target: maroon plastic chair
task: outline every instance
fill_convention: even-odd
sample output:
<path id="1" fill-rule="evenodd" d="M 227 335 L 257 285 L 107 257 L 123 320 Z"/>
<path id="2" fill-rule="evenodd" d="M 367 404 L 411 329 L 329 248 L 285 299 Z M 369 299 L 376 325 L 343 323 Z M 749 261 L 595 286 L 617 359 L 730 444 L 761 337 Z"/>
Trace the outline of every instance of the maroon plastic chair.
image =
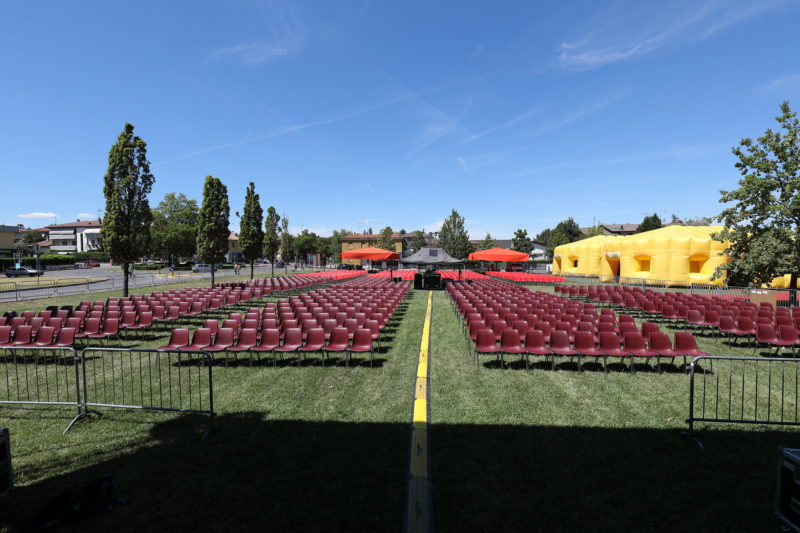
<path id="1" fill-rule="evenodd" d="M 192 343 L 179 349 L 183 351 L 202 351 L 211 345 L 211 331 L 207 328 L 197 328 L 192 335 Z"/>
<path id="2" fill-rule="evenodd" d="M 349 347 L 349 334 L 347 328 L 340 326 L 336 326 L 331 332 L 330 341 L 323 347 L 323 354 L 325 358 L 322 365 L 324 366 L 329 353 L 345 353 Z"/>
<path id="3" fill-rule="evenodd" d="M 85 337 L 94 340 L 106 340 L 106 344 L 110 346 L 110 341 L 112 337 L 116 337 L 117 341 L 121 342 L 119 334 L 120 332 L 120 328 L 119 319 L 113 318 L 107 318 L 103 323 L 99 331 L 95 333 L 91 333 Z"/>
<path id="4" fill-rule="evenodd" d="M 373 367 L 373 359 L 374 353 L 370 331 L 364 328 L 358 328 L 356 331 L 351 344 L 348 349 L 348 360 L 352 358 L 352 353 L 370 353 L 370 367 Z"/>
<path id="5" fill-rule="evenodd" d="M 262 331 L 259 343 L 251 349 L 260 359 L 260 354 L 266 352 L 273 353 L 275 348 L 280 346 L 281 333 L 279 329 L 275 328 L 269 328 Z M 276 360 L 273 357 L 273 364 L 276 364 Z"/>
<path id="6" fill-rule="evenodd" d="M 497 346 L 494 333 L 491 329 L 485 328 L 477 330 L 475 349 L 476 365 L 478 362 L 478 354 L 493 354 L 498 355 L 500 350 Z"/>
<path id="7" fill-rule="evenodd" d="M 32 346 L 33 338 L 33 334 L 31 325 L 19 325 L 14 331 L 14 335 L 12 343 L 11 341 L 11 346 L 15 347 L 19 347 Z"/>
<path id="8" fill-rule="evenodd" d="M 650 337 L 649 344 L 650 350 L 655 354 L 657 362 L 657 368 L 660 373 L 662 371 L 661 362 L 661 357 L 666 357 L 672 359 L 674 365 L 674 358 L 680 355 L 673 348 L 668 334 L 658 331 L 660 332 L 652 332 Z"/>
<path id="9" fill-rule="evenodd" d="M 564 356 L 569 356 L 572 363 L 572 356 L 577 355 L 577 352 L 571 348 L 568 332 L 561 330 L 555 330 L 551 332 L 550 345 L 550 349 L 552 353 L 551 362 L 552 360 L 552 369 L 555 370 L 555 355 Z"/>
<path id="10" fill-rule="evenodd" d="M 779 336 L 782 342 L 791 342 L 791 348 L 793 358 L 795 354 L 795 347 L 800 343 L 800 339 L 797 331 L 793 325 L 783 325 L 778 328 Z"/>
<path id="11" fill-rule="evenodd" d="M 88 337 L 91 335 L 99 333 L 101 328 L 101 322 L 99 318 L 88 318 L 84 324 L 82 330 L 76 332 L 75 337 L 77 339 L 83 339 Z M 68 320 L 68 327 L 70 324 Z"/>
<path id="12" fill-rule="evenodd" d="M 367 319 L 364 325 L 365 329 L 368 329 L 371 333 L 371 338 L 373 342 L 377 344 L 378 349 L 380 349 L 379 339 L 380 335 L 380 328 L 377 320 Z"/>
<path id="13" fill-rule="evenodd" d="M 650 335 L 654 332 L 659 332 L 660 329 L 657 323 L 653 322 L 643 322 L 641 329 L 642 336 L 644 337 L 645 341 L 649 341 Z"/>
<path id="14" fill-rule="evenodd" d="M 302 330 L 298 327 L 285 329 L 284 335 L 283 344 L 275 349 L 274 351 L 276 355 L 280 355 L 281 359 L 283 359 L 283 354 L 297 351 L 302 345 Z"/>
<path id="15" fill-rule="evenodd" d="M 215 337 L 219 328 L 219 323 L 217 319 L 206 319 L 201 327 L 205 328 L 210 330 L 210 332 L 212 339 Z"/>
<path id="16" fill-rule="evenodd" d="M 56 339 L 52 346 L 55 348 L 72 347 L 75 342 L 75 328 L 69 327 L 62 327 L 58 332 Z"/>
<path id="17" fill-rule="evenodd" d="M 500 344 L 501 364 L 504 368 L 505 365 L 504 356 L 506 354 L 523 356 L 525 352 L 521 344 L 519 331 L 518 330 L 508 327 L 501 332 Z"/>
<path id="18" fill-rule="evenodd" d="M 155 349 L 158 351 L 179 350 L 189 344 L 189 332 L 188 328 L 176 328 L 171 331 L 169 343 Z"/>
<path id="19" fill-rule="evenodd" d="M 227 350 L 230 347 L 234 345 L 234 330 L 231 328 L 220 328 L 217 332 L 213 343 L 205 348 L 205 351 L 214 352 L 218 352 Z"/>
<path id="20" fill-rule="evenodd" d="M 324 329 L 321 327 L 315 327 L 307 330 L 306 339 L 305 344 L 298 349 L 298 350 L 303 356 L 304 361 L 306 354 L 317 352 L 322 353 L 326 342 Z"/>
<path id="21" fill-rule="evenodd" d="M 623 360 L 626 358 L 630 358 L 630 354 L 625 350 L 621 348 L 621 342 L 619 337 L 616 333 L 608 332 L 601 332 L 599 335 L 599 349 L 604 355 L 606 363 L 605 366 L 606 373 L 608 370 L 607 357 L 614 357 Z"/>
<path id="22" fill-rule="evenodd" d="M 12 329 L 10 325 L 2 325 L 0 328 L 0 348 L 11 346 L 12 340 Z"/>
<path id="23" fill-rule="evenodd" d="M 624 335 L 628 333 L 635 333 L 639 332 L 638 328 L 636 327 L 635 323 L 631 322 L 619 322 L 619 336 L 624 338 Z"/>
<path id="24" fill-rule="evenodd" d="M 675 338 L 674 349 L 677 354 L 684 357 L 684 367 L 686 364 L 686 357 L 694 357 L 709 356 L 710 354 L 699 350 L 696 344 L 696 340 L 693 334 L 689 332 L 675 332 Z"/>
<path id="25" fill-rule="evenodd" d="M 543 333 L 539 330 L 533 329 L 528 329 L 526 333 L 525 342 L 526 368 L 530 368 L 528 356 L 531 355 L 541 355 L 545 357 L 545 361 L 552 353 L 551 350 L 547 347 Z"/>
<path id="26" fill-rule="evenodd" d="M 635 357 L 640 357 L 646 360 L 656 356 L 655 352 L 651 351 L 647 347 L 646 341 L 643 335 L 637 331 L 626 333 L 623 338 L 623 348 L 631 355 L 631 369 L 635 374 Z"/>
<path id="27" fill-rule="evenodd" d="M 789 341 L 784 341 L 780 339 L 774 326 L 770 324 L 757 324 L 756 341 L 756 346 L 754 349 L 754 355 L 759 344 L 767 344 L 770 348 L 774 347 L 776 349 L 775 354 L 776 356 L 782 347 L 793 346 L 794 343 Z"/>
<path id="28" fill-rule="evenodd" d="M 249 351 L 255 347 L 258 343 L 257 329 L 253 328 L 243 328 L 240 332 L 238 339 L 235 345 L 228 347 L 227 350 L 231 352 L 240 352 Z"/>
<path id="29" fill-rule="evenodd" d="M 575 334 L 575 341 L 574 345 L 575 351 L 578 356 L 578 362 L 579 370 L 582 370 L 580 356 L 587 357 L 594 357 L 596 362 L 605 355 L 597 348 L 596 343 L 595 336 L 591 331 L 579 330 Z"/>

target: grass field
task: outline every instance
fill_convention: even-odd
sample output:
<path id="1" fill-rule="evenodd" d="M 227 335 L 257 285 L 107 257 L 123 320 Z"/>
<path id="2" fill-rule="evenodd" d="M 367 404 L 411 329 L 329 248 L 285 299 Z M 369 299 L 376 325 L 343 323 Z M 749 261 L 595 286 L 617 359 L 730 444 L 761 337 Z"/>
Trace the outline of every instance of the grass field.
<path id="1" fill-rule="evenodd" d="M 70 485 L 106 474 L 114 475 L 125 503 L 111 512 L 82 521 L 72 529 L 84 531 L 185 530 L 397 531 L 402 525 L 412 389 L 427 293 L 416 291 L 376 366 L 306 365 L 259 363 L 214 366 L 217 428 L 203 440 L 208 417 L 103 409 L 103 417 L 81 422 L 67 435 L 60 434 L 73 413 L 69 409 L 0 407 L 1 420 L 11 428 L 17 490 L 0 504 L 0 529 L 16 530 L 43 504 Z M 680 434 L 686 428 L 688 377 L 674 368 L 661 374 L 640 367 L 635 375 L 615 368 L 607 374 L 590 366 L 582 374 L 565 362 L 555 371 L 540 363 L 528 370 L 513 361 L 505 371 L 486 358 L 477 366 L 445 292 L 434 294 L 431 340 L 431 454 L 436 528 L 440 531 L 768 531 L 779 526 L 771 511 L 777 446 L 800 447 L 800 432 L 751 426 L 711 426 L 699 432 L 705 451 Z M 750 355 L 751 350 L 731 347 L 700 336 L 699 348 L 721 355 Z M 158 346 L 165 340 L 164 335 L 145 340 L 144 347 Z M 25 303 L 25 309 L 47 305 Z"/>

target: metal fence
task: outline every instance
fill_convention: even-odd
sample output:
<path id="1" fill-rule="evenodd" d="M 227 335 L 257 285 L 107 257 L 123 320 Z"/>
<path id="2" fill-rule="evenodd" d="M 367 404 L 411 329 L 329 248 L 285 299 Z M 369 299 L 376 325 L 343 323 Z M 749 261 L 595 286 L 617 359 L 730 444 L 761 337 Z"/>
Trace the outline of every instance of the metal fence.
<path id="1" fill-rule="evenodd" d="M 800 358 L 737 357 L 701 356 L 693 359 L 688 369 L 690 376 L 689 416 L 687 420 L 689 427 L 689 436 L 693 434 L 696 422 L 800 426 Z"/>
<path id="2" fill-rule="evenodd" d="M 202 351 L 160 351 L 98 347 L 88 347 L 78 353 L 72 348 L 0 348 L 0 404 L 19 404 L 65 406 L 75 406 L 77 413 L 64 432 L 68 431 L 79 420 L 97 412 L 97 408 L 118 408 L 197 413 L 214 416 L 213 370 L 213 355 Z"/>

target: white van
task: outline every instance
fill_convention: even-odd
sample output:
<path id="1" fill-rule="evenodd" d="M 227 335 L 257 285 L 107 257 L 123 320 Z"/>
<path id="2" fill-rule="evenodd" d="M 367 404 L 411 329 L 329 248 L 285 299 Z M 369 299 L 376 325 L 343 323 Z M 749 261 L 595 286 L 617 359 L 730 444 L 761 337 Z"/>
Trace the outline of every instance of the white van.
<path id="1" fill-rule="evenodd" d="M 194 273 L 211 272 L 212 268 L 211 265 L 205 264 L 197 264 L 192 267 L 192 272 Z"/>

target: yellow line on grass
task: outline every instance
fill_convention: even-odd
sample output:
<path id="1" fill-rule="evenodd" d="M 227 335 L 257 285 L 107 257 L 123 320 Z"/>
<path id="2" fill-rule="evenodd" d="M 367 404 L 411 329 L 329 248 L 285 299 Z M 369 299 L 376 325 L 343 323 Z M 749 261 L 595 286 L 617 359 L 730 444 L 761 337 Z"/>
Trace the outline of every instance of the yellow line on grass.
<path id="1" fill-rule="evenodd" d="M 410 453 L 405 524 L 405 532 L 425 532 L 432 531 L 431 487 L 428 431 L 430 423 L 429 406 L 429 381 L 428 377 L 431 321 L 433 291 L 428 292 L 427 308 L 423 326 L 415 384 L 411 426 Z"/>

